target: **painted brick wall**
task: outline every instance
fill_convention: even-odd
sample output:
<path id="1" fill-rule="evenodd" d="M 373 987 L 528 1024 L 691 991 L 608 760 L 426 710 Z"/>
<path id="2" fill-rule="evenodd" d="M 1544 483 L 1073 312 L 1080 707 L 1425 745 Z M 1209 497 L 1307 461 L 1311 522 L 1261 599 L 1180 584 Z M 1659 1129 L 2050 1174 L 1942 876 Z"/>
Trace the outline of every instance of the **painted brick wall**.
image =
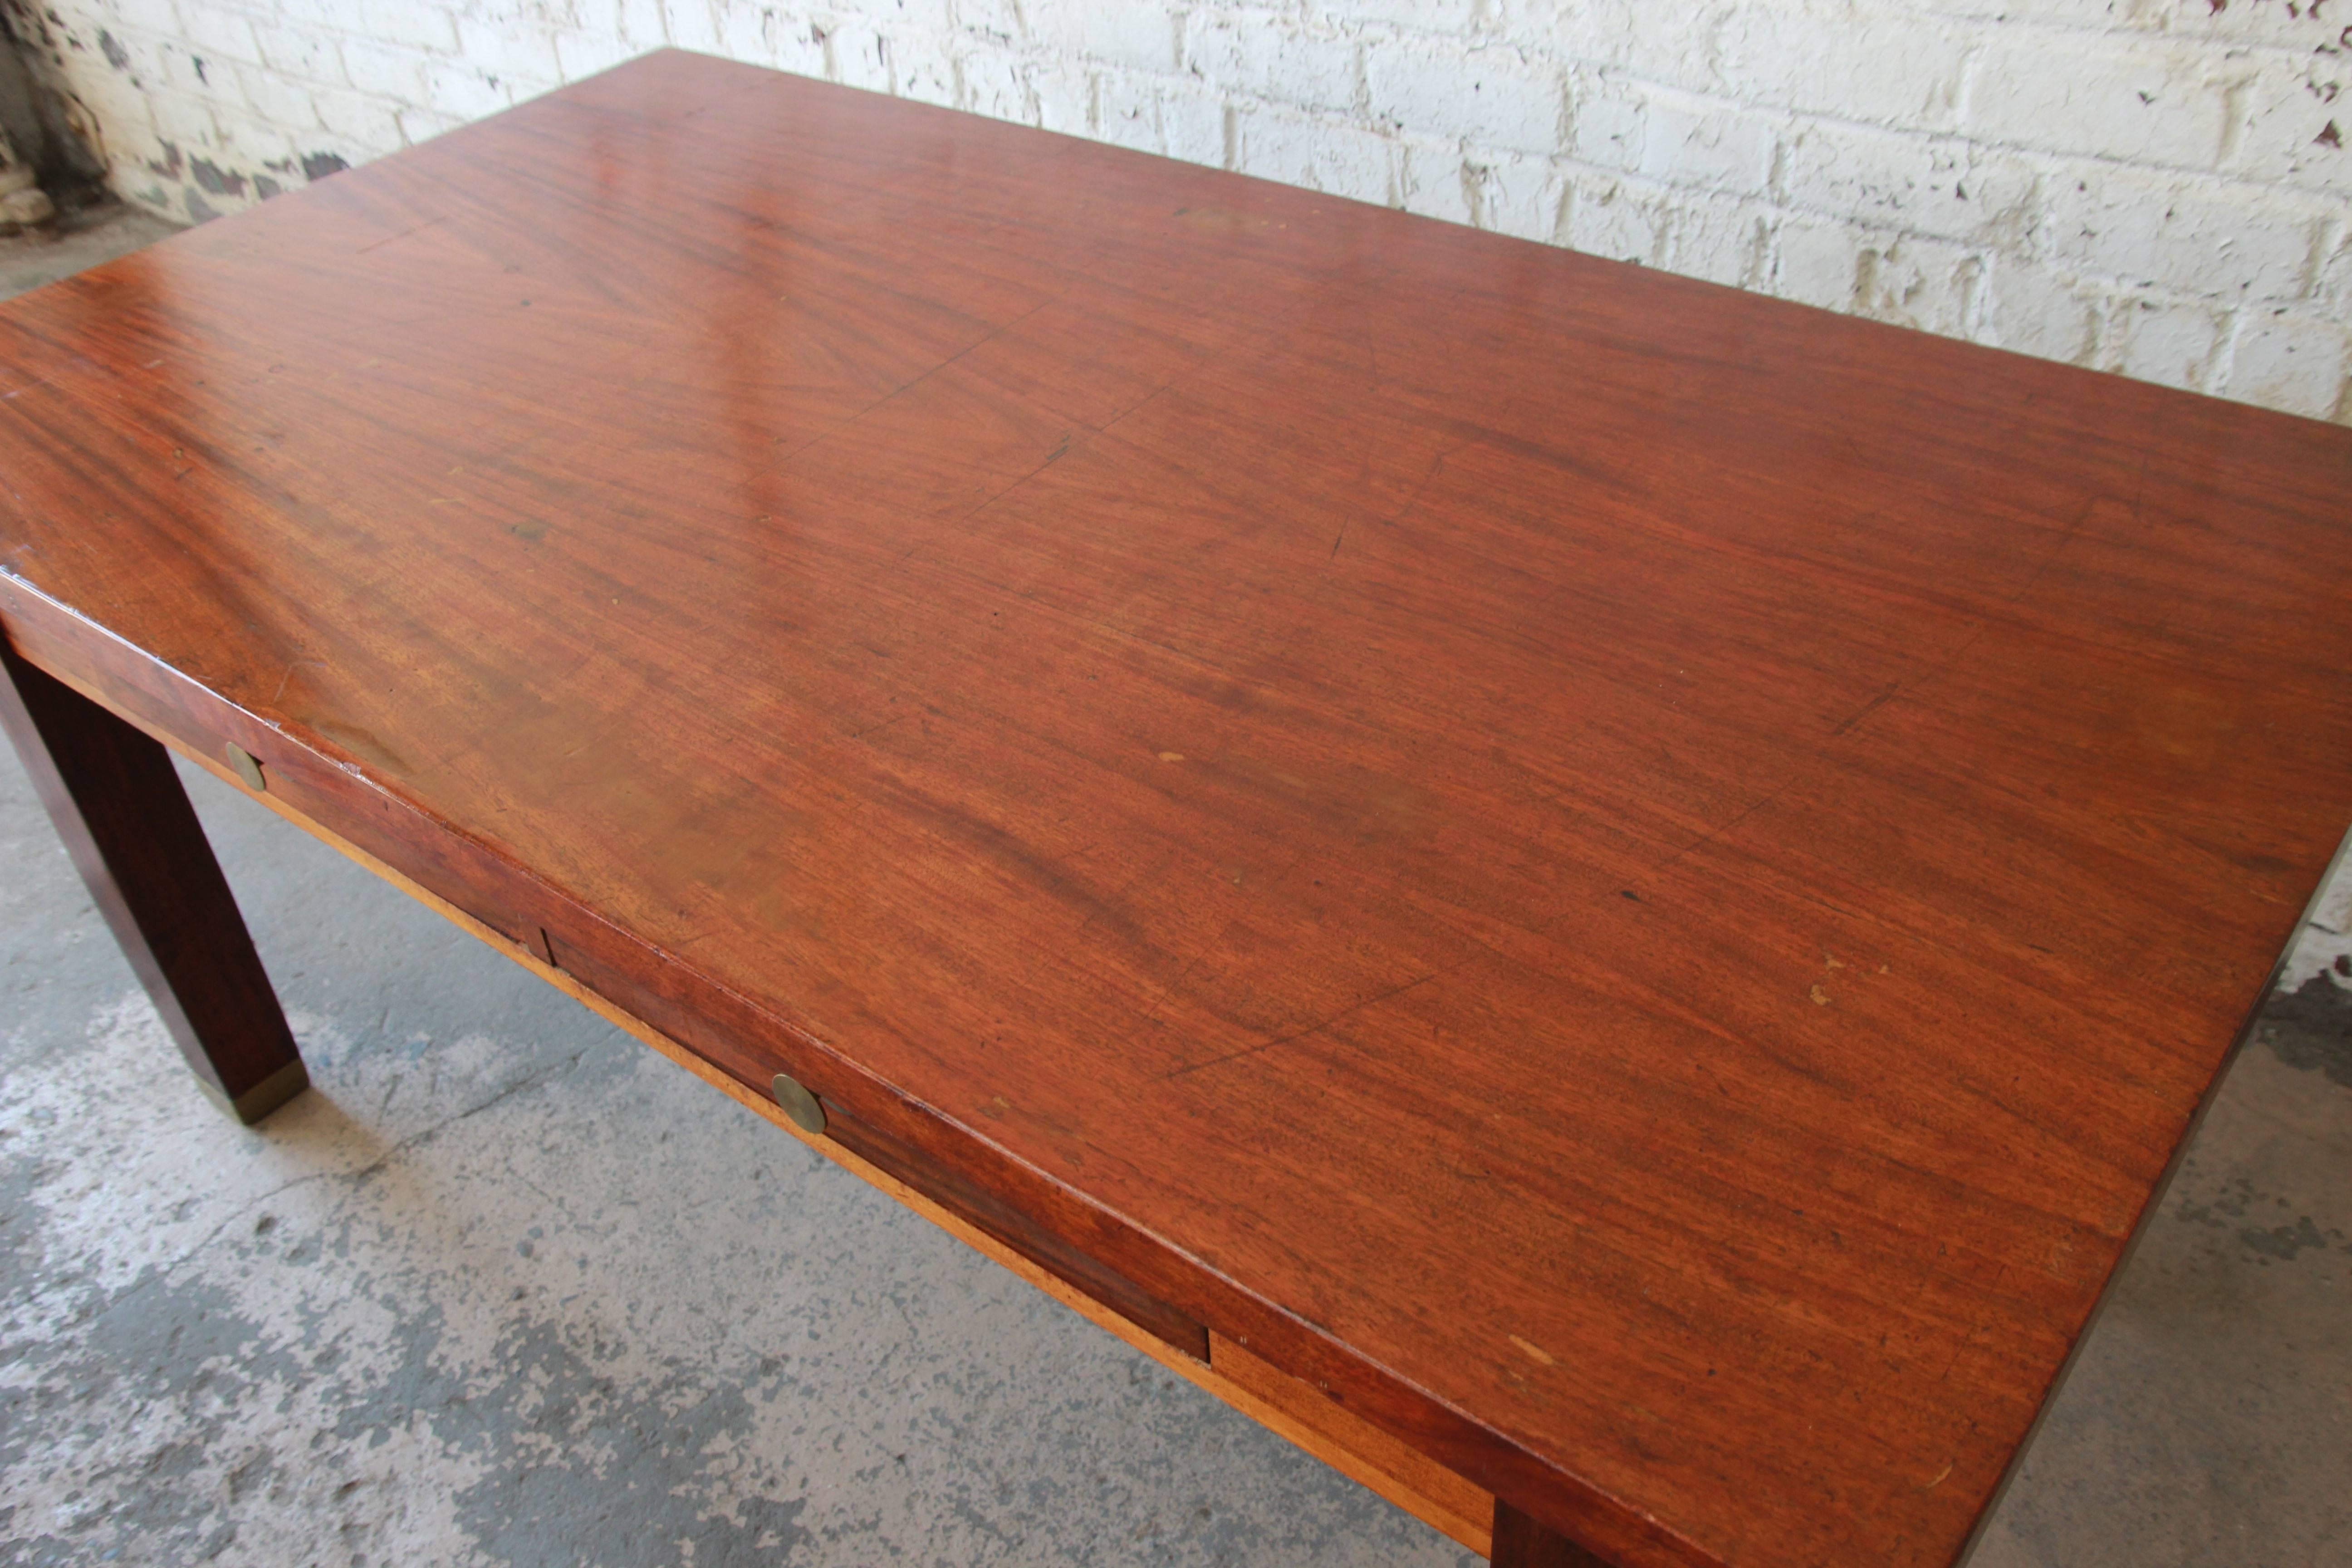
<path id="1" fill-rule="evenodd" d="M 848 0 L 817 7 L 743 0 L 0 0 L 98 125 L 121 193 L 173 216 L 206 216 L 425 138 L 663 43 L 699 49 L 1150 150 L 1915 326 L 2320 417 L 2352 418 L 2352 6 L 2340 0 L 1299 0 L 1255 6 L 1199 0 Z"/>

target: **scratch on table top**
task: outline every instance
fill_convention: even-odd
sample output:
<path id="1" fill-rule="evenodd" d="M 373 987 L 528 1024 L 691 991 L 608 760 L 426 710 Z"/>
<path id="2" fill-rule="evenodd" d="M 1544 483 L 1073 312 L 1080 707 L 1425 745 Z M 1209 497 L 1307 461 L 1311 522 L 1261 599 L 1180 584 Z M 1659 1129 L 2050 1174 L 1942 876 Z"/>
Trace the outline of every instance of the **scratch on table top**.
<path id="1" fill-rule="evenodd" d="M 1313 1035 L 1350 1016 L 1437 979 L 1444 971 L 1433 972 L 1366 998 L 1304 1027 L 1267 1040 L 1160 1075 L 1160 1081 L 1166 1082 L 1210 1068 L 1230 1063 Z"/>

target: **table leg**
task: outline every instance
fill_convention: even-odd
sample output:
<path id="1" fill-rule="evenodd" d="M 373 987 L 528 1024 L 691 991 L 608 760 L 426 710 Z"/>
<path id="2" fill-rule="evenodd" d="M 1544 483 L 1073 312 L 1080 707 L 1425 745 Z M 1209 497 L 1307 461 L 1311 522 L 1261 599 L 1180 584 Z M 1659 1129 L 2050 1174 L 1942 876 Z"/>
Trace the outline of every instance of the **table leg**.
<path id="1" fill-rule="evenodd" d="M 1496 1503 L 1490 1559 L 1493 1568 L 1611 1568 L 1603 1560 L 1498 1499 Z"/>
<path id="2" fill-rule="evenodd" d="M 94 900 L 204 1089 L 245 1123 L 257 1121 L 308 1087 L 308 1076 L 270 983 L 164 747 L 124 721 L 24 660 L 0 638 L 0 719 Z"/>

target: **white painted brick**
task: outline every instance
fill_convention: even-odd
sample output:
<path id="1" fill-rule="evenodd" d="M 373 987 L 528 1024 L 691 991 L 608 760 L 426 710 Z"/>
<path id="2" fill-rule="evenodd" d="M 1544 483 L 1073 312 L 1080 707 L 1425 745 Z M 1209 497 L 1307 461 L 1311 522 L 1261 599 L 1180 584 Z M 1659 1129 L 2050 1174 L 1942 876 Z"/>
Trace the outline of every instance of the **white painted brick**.
<path id="1" fill-rule="evenodd" d="M 1892 17 L 1794 5 L 1763 4 L 1739 6 L 1727 15 L 1714 40 L 1719 79 L 1727 91 L 1755 105 L 1783 107 L 1916 130 L 1946 130 L 1956 120 L 1968 47 L 1960 35 Z"/>
<path id="2" fill-rule="evenodd" d="M 156 170 L 167 164 L 162 145 L 152 129 L 127 120 L 120 122 L 122 127 L 121 144 L 108 147 L 109 176 L 118 195 L 152 210 L 167 212 L 176 218 L 183 216 L 176 208 L 179 186 L 176 180 L 169 184 Z"/>
<path id="3" fill-rule="evenodd" d="M 1922 237 L 1906 237 L 1862 246 L 1857 252 L 1853 311 L 1881 321 L 1949 335 L 1969 335 L 1986 270 L 1982 257 L 1968 248 Z"/>
<path id="4" fill-rule="evenodd" d="M 425 90 L 425 68 L 431 57 L 421 50 L 362 39 L 348 39 L 341 46 L 346 78 L 354 89 L 403 104 L 421 103 Z"/>
<path id="5" fill-rule="evenodd" d="M 1107 72 L 1097 80 L 1097 133 L 1107 143 L 1155 153 L 1161 149 L 1157 87 L 1152 78 L 1133 73 Z"/>
<path id="6" fill-rule="evenodd" d="M 142 161 L 156 141 L 146 95 L 118 72 L 100 68 L 75 82 L 76 96 L 96 119 L 100 133 L 100 153 L 110 163 Z"/>
<path id="7" fill-rule="evenodd" d="M 1394 200 L 1398 183 L 1396 148 L 1387 138 L 1353 127 L 1334 125 L 1292 110 L 1267 106 L 1252 106 L 1236 110 L 1236 169 L 1247 174 L 1352 199 L 1385 205 Z"/>
<path id="8" fill-rule="evenodd" d="M 1480 14 L 1480 0 L 1314 0 L 1309 8 L 1316 21 L 1327 26 L 1372 22 L 1430 34 L 1457 36 L 1468 31 Z"/>
<path id="9" fill-rule="evenodd" d="M 1022 74 L 1020 57 L 1008 49 L 982 47 L 965 51 L 957 61 L 964 93 L 960 106 L 971 111 L 1001 120 L 1024 121 L 1029 115 L 1029 93 Z"/>
<path id="10" fill-rule="evenodd" d="M 1170 8 L 1152 0 L 1030 0 L 1024 9 L 1027 40 L 1045 53 L 1142 70 L 1171 71 L 1177 67 L 1178 23 Z"/>
<path id="11" fill-rule="evenodd" d="M 149 93 L 121 72 L 103 68 L 87 73 L 74 83 L 77 97 L 98 120 L 106 155 L 111 160 L 131 156 L 127 150 L 134 145 L 152 146 L 157 141 Z"/>
<path id="12" fill-rule="evenodd" d="M 1855 303 L 1860 253 L 1867 241 L 1853 226 L 1832 219 L 1790 215 L 1779 225 L 1772 267 L 1773 292 L 1797 301 L 1832 310 L 1852 310 Z"/>
<path id="13" fill-rule="evenodd" d="M 242 92 L 237 88 L 237 69 L 246 62 L 205 53 L 201 48 L 188 51 L 188 76 L 191 79 L 191 89 L 220 101 L 242 101 Z"/>
<path id="14" fill-rule="evenodd" d="M 1641 175 L 1652 181 L 1746 195 L 1762 195 L 1770 180 L 1780 121 L 1686 93 L 1612 75 L 1573 79 L 1571 150 L 1578 160 Z"/>
<path id="15" fill-rule="evenodd" d="M 862 0 L 860 10 L 877 28 L 895 39 L 903 35 L 924 34 L 946 42 L 957 30 L 956 6 L 949 0 Z M 623 0 L 625 5 L 638 0 Z"/>
<path id="16" fill-rule="evenodd" d="M 1402 136 L 1396 141 L 1399 174 L 1393 204 L 1417 215 L 1459 224 L 1472 223 L 1475 211 L 1470 174 L 1459 142 Z"/>
<path id="17" fill-rule="evenodd" d="M 569 83 L 598 73 L 644 52 L 644 48 L 611 33 L 599 34 L 560 30 L 553 37 L 560 79 Z"/>
<path id="18" fill-rule="evenodd" d="M 153 91 L 148 97 L 150 115 L 156 134 L 166 142 L 179 147 L 185 155 L 213 148 L 218 137 L 211 102 L 203 99 L 171 91 Z"/>
<path id="19" fill-rule="evenodd" d="M 722 8 L 723 46 L 718 52 L 736 58 L 809 76 L 824 76 L 826 64 L 823 28 L 804 18 L 743 5 L 731 5 Z"/>
<path id="20" fill-rule="evenodd" d="M 1568 103 L 1570 126 L 1565 150 L 1577 160 L 1607 169 L 1630 172 L 1641 163 L 1644 142 L 1645 111 L 1649 90 L 1644 84 L 1616 72 L 1574 68 L 1568 73 Z"/>
<path id="21" fill-rule="evenodd" d="M 368 38 L 452 54 L 458 48 L 456 24 L 453 13 L 436 5 L 421 4 L 415 0 L 337 0 L 339 6 L 357 6 L 357 22 L 344 24 Z"/>
<path id="22" fill-rule="evenodd" d="M 1022 19 L 1016 0 L 952 0 L 953 25 L 961 33 L 1000 45 L 1011 45 L 1024 37 Z"/>
<path id="23" fill-rule="evenodd" d="M 404 144 L 398 124 L 398 105 L 385 100 L 356 91 L 321 88 L 311 95 L 320 126 L 330 136 L 328 149 L 341 153 L 352 163 L 397 149 Z"/>
<path id="24" fill-rule="evenodd" d="M 1074 134 L 1087 134 L 1093 123 L 1094 100 L 1092 71 L 1076 62 L 1045 61 L 1030 63 L 1023 72 L 1030 100 L 1024 117 L 1026 122 L 1046 130 Z"/>
<path id="25" fill-rule="evenodd" d="M 2303 292 L 2326 216 L 2326 211 L 2305 200 L 2209 178 L 2187 179 L 2101 163 L 2084 163 L 2059 170 L 2049 183 L 2049 240 L 2052 257 L 2060 263 L 2136 285 L 2147 285 L 2227 300 L 2286 299 Z"/>
<path id="26" fill-rule="evenodd" d="M 764 61 L 784 70 L 814 77 L 824 77 L 830 70 L 829 29 L 819 23 L 780 12 L 763 10 L 761 14 L 765 27 L 767 54 Z"/>
<path id="27" fill-rule="evenodd" d="M 451 12 L 452 17 L 474 20 L 495 26 L 518 25 L 546 30 L 580 24 L 582 0 L 429 0 Z M 590 5 L 606 5 L 610 0 L 586 0 Z M 352 0 L 329 0 L 332 3 L 349 4 Z"/>
<path id="28" fill-rule="evenodd" d="M 1925 237 L 1860 234 L 1847 226 L 1790 215 L 1780 223 L 1772 273 L 1778 291 L 1804 302 L 1952 336 L 1975 336 L 1984 301 L 1989 264 L 1979 252 Z"/>
<path id="29" fill-rule="evenodd" d="M 456 117 L 441 114 L 427 108 L 402 109 L 397 117 L 401 133 L 406 145 L 417 144 L 461 126 L 465 121 Z"/>
<path id="30" fill-rule="evenodd" d="M 1441 137 L 1456 137 L 1509 150 L 1549 153 L 1559 145 L 1563 87 L 1558 70 L 1504 47 L 1461 50 L 1389 38 L 1369 45 L 1364 58 L 1370 112 L 1388 124 Z"/>
<path id="31" fill-rule="evenodd" d="M 160 187 L 159 179 L 147 165 L 164 160 L 161 141 L 145 117 L 146 104 L 142 97 L 131 112 L 115 117 L 101 151 L 108 161 L 110 177 L 118 193 L 135 200 L 133 181 Z M 171 197 L 163 195 L 153 205 L 168 202 Z"/>
<path id="32" fill-rule="evenodd" d="M 826 39 L 828 75 L 834 80 L 866 90 L 887 93 L 893 89 L 894 78 L 887 43 L 879 32 L 860 23 L 845 22 L 829 28 Z"/>
<path id="33" fill-rule="evenodd" d="M 1758 202 L 1684 193 L 1675 208 L 1665 265 L 1676 273 L 1737 287 L 1752 287 L 1768 276 L 1776 226 L 1771 209 Z"/>
<path id="34" fill-rule="evenodd" d="M 2252 46 L 2304 51 L 2330 41 L 2343 24 L 2310 14 L 2323 8 L 2333 10 L 2332 0 L 2324 0 L 2321 6 L 2296 4 L 2292 14 L 2285 4 L 2263 0 L 2229 0 L 2218 10 L 2207 0 L 2183 5 L 2172 0 L 2035 0 L 2033 14 L 2038 19 L 2093 29 L 2110 27 L 2126 32 L 2160 32 L 2175 39 L 2241 47 Z M 2018 6 L 2003 0 L 1979 0 L 1972 14 L 1993 20 L 2017 14 Z"/>
<path id="35" fill-rule="evenodd" d="M 2225 340 L 2226 323 L 2221 314 L 2201 304 L 2142 295 L 2119 297 L 2111 305 L 2097 362 L 2101 368 L 2166 385 L 2194 390 L 2205 389 Z"/>
<path id="36" fill-rule="evenodd" d="M 2226 389 L 2231 395 L 2265 406 L 2317 418 L 2347 416 L 2347 341 L 2345 328 L 2335 320 L 2291 310 L 2279 309 L 2242 311 L 2232 346 Z"/>
<path id="37" fill-rule="evenodd" d="M 270 163 L 286 162 L 295 154 L 294 141 L 288 127 L 268 122 L 239 106 L 215 106 L 216 165 L 230 174 L 246 175 L 249 184 L 250 174 Z"/>
<path id="38" fill-rule="evenodd" d="M 335 39 L 329 35 L 266 22 L 255 27 L 257 42 L 264 62 L 273 74 L 333 85 L 347 85 Z"/>
<path id="39" fill-rule="evenodd" d="M 2338 319 L 2352 320 L 2352 226 L 2340 216 L 2329 226 L 2322 248 L 2323 258 L 2318 268 L 2318 280 L 2312 296 Z"/>
<path id="40" fill-rule="evenodd" d="M 1464 162 L 1465 186 L 1472 204 L 1471 220 L 1478 226 L 1524 239 L 1554 242 L 1563 238 L 1566 177 L 1557 160 L 1534 154 L 1473 149 Z"/>
<path id="41" fill-rule="evenodd" d="M 289 128 L 310 128 L 317 125 L 317 114 L 310 86 L 255 66 L 237 68 L 237 81 L 246 104 L 262 121 Z"/>
<path id="42" fill-rule="evenodd" d="M 774 30 L 772 15 L 747 5 L 727 4 L 724 0 L 712 0 L 711 7 L 717 37 L 711 52 L 739 60 L 763 65 L 777 65 L 773 53 Z M 671 18 L 674 35 L 686 19 L 683 13 L 674 8 Z"/>
<path id="43" fill-rule="evenodd" d="M 112 46 L 107 58 L 123 61 L 118 68 L 130 76 L 134 85 L 143 90 L 179 89 L 202 91 L 203 84 L 197 81 L 183 50 L 170 40 L 126 25 L 105 33 L 100 40 L 102 48 Z"/>
<path id="44" fill-rule="evenodd" d="M 498 85 L 508 92 L 511 103 L 519 105 L 557 90 L 564 84 L 554 79 L 535 79 L 520 76 L 496 78 Z"/>
<path id="45" fill-rule="evenodd" d="M 668 30 L 662 0 L 615 0 L 615 31 L 632 56 L 664 47 L 668 43 Z"/>
<path id="46" fill-rule="evenodd" d="M 2282 183 L 2339 195 L 2352 194 L 2352 49 L 2338 48 L 2330 53 L 2263 57 L 2246 62 L 2247 74 L 2235 103 L 2234 136 L 2221 164 L 2226 173 L 2249 180 Z"/>
<path id="47" fill-rule="evenodd" d="M 2032 263 L 2001 258 L 1995 263 L 1988 287 L 1988 307 L 1983 334 L 1986 342 L 2017 352 L 2073 363 L 2090 363 L 2097 339 L 2099 310 L 2065 276 Z"/>
<path id="48" fill-rule="evenodd" d="M 491 76 L 544 80 L 561 79 L 558 57 L 552 35 L 540 28 L 509 23 L 493 25 L 471 18 L 458 19 L 459 56 L 466 63 Z"/>
<path id="49" fill-rule="evenodd" d="M 1780 195 L 1791 205 L 1886 228 L 1954 239 L 1986 240 L 2023 248 L 2029 247 L 2039 228 L 2040 183 L 2032 165 L 2015 156 L 1956 138 L 1913 135 L 1809 117 L 1794 126 L 1786 140 Z"/>
<path id="50" fill-rule="evenodd" d="M 769 32 L 769 60 L 780 70 L 789 70 L 796 75 L 833 75 L 833 20 L 813 21 L 788 12 L 771 12 L 761 9 Z"/>
<path id="51" fill-rule="evenodd" d="M 2200 50 L 2150 41 L 2090 45 L 2051 34 L 1990 40 L 1972 62 L 1965 123 L 1971 133 L 1990 141 L 2043 150 L 2189 168 L 2210 168 L 2221 156 L 2231 78 L 2245 74 L 2243 67 Z"/>
<path id="52" fill-rule="evenodd" d="M 440 6 L 400 0 L 278 0 L 278 20 L 294 29 L 322 30 L 346 37 L 367 37 L 390 45 L 406 45 L 414 49 L 438 49 L 446 54 L 457 48 L 457 19 Z"/>
<path id="53" fill-rule="evenodd" d="M 667 35 L 675 47 L 707 53 L 723 53 L 722 35 L 719 23 L 715 0 L 665 0 L 664 16 Z"/>
<path id="54" fill-rule="evenodd" d="M 429 0 L 448 9 L 453 16 L 468 18 L 494 25 L 516 24 L 548 30 L 581 24 L 583 0 Z M 610 0 L 585 0 L 592 5 L 608 5 Z"/>
<path id="55" fill-rule="evenodd" d="M 952 105 L 956 101 L 957 87 L 955 61 L 948 34 L 923 30 L 889 33 L 887 37 L 892 74 L 890 90 L 901 97 L 938 105 Z"/>
<path id="56" fill-rule="evenodd" d="M 2172 0 L 2036 0 L 2032 14 L 2036 20 L 2048 25 L 2096 28 L 2117 27 L 2160 32 L 2168 25 Z M 1996 21 L 2018 12 L 2014 0 L 1915 0 L 1910 8 L 1931 16 L 1979 21 Z"/>
<path id="57" fill-rule="evenodd" d="M 275 0 L 275 16 L 279 25 L 308 32 L 363 33 L 363 26 L 352 0 Z"/>
<path id="58" fill-rule="evenodd" d="M 166 79 L 176 89 L 211 98 L 223 86 L 234 90 L 236 60 L 213 61 L 183 46 L 171 43 L 159 50 L 159 58 L 168 68 Z"/>
<path id="59" fill-rule="evenodd" d="M 1213 89 L 1240 93 L 1333 116 L 1352 110 L 1361 100 L 1361 47 L 1353 37 L 1302 29 L 1279 13 L 1252 11 L 1227 15 L 1196 14 L 1186 37 L 1186 68 Z"/>
<path id="60" fill-rule="evenodd" d="M 1230 162 L 1234 116 L 1219 95 L 1199 88 L 1181 83 L 1160 89 L 1158 96 L 1162 150 L 1168 156 L 1207 166 L 1226 166 Z"/>
<path id="61" fill-rule="evenodd" d="M 1501 37 L 1537 42 L 1558 58 L 1616 70 L 1633 78 L 1697 93 L 1725 93 L 1729 83 L 1725 69 L 1726 35 L 1740 5 L 1733 0 L 1694 0 L 1688 4 L 1661 6 L 1637 0 L 1502 0 Z"/>
<path id="62" fill-rule="evenodd" d="M 89 24 L 92 31 L 110 27 L 119 33 L 125 28 L 160 35 L 175 35 L 179 27 L 179 14 L 173 0 L 105 0 L 91 7 Z"/>
<path id="63" fill-rule="evenodd" d="M 1596 171 L 1577 169 L 1567 172 L 1562 239 L 1570 248 L 1610 258 L 1655 265 L 1664 258 L 1668 238 L 1668 216 L 1664 193 Z"/>
<path id="64" fill-rule="evenodd" d="M 1749 195 L 1764 194 L 1770 179 L 1779 136 L 1779 120 L 1662 89 L 1653 94 L 1645 110 L 1642 158 L 1635 171 L 1663 183 L 1700 186 L 1714 192 Z"/>
<path id="65" fill-rule="evenodd" d="M 190 3 L 179 12 L 182 37 L 191 51 L 215 62 L 261 64 L 261 54 L 251 20 L 245 14 L 212 4 Z"/>
<path id="66" fill-rule="evenodd" d="M 512 93 L 502 79 L 465 63 L 435 61 L 425 68 L 425 102 L 437 111 L 463 119 L 475 119 L 501 110 L 512 102 Z"/>

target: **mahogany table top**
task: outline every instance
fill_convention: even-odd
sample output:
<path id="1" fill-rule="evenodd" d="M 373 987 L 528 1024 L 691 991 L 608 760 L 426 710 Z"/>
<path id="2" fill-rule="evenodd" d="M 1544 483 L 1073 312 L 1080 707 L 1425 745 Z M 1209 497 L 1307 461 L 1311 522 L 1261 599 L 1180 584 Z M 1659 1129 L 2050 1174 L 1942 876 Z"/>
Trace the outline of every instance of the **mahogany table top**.
<path id="1" fill-rule="evenodd" d="M 776 1069 L 1008 1189 L 1046 1227 L 1625 1565 L 1947 1564 L 1997 1489 L 2352 819 L 2352 432 L 1880 326 L 1222 173 L 696 57 L 663 53 L 0 307 L 0 616 L 26 656 L 64 673 L 140 660 L 252 716 L 266 766 L 320 758 L 379 798 L 418 879 L 469 855 L 548 889 L 544 942 L 714 1021 L 693 1044 L 752 1083 Z"/>

